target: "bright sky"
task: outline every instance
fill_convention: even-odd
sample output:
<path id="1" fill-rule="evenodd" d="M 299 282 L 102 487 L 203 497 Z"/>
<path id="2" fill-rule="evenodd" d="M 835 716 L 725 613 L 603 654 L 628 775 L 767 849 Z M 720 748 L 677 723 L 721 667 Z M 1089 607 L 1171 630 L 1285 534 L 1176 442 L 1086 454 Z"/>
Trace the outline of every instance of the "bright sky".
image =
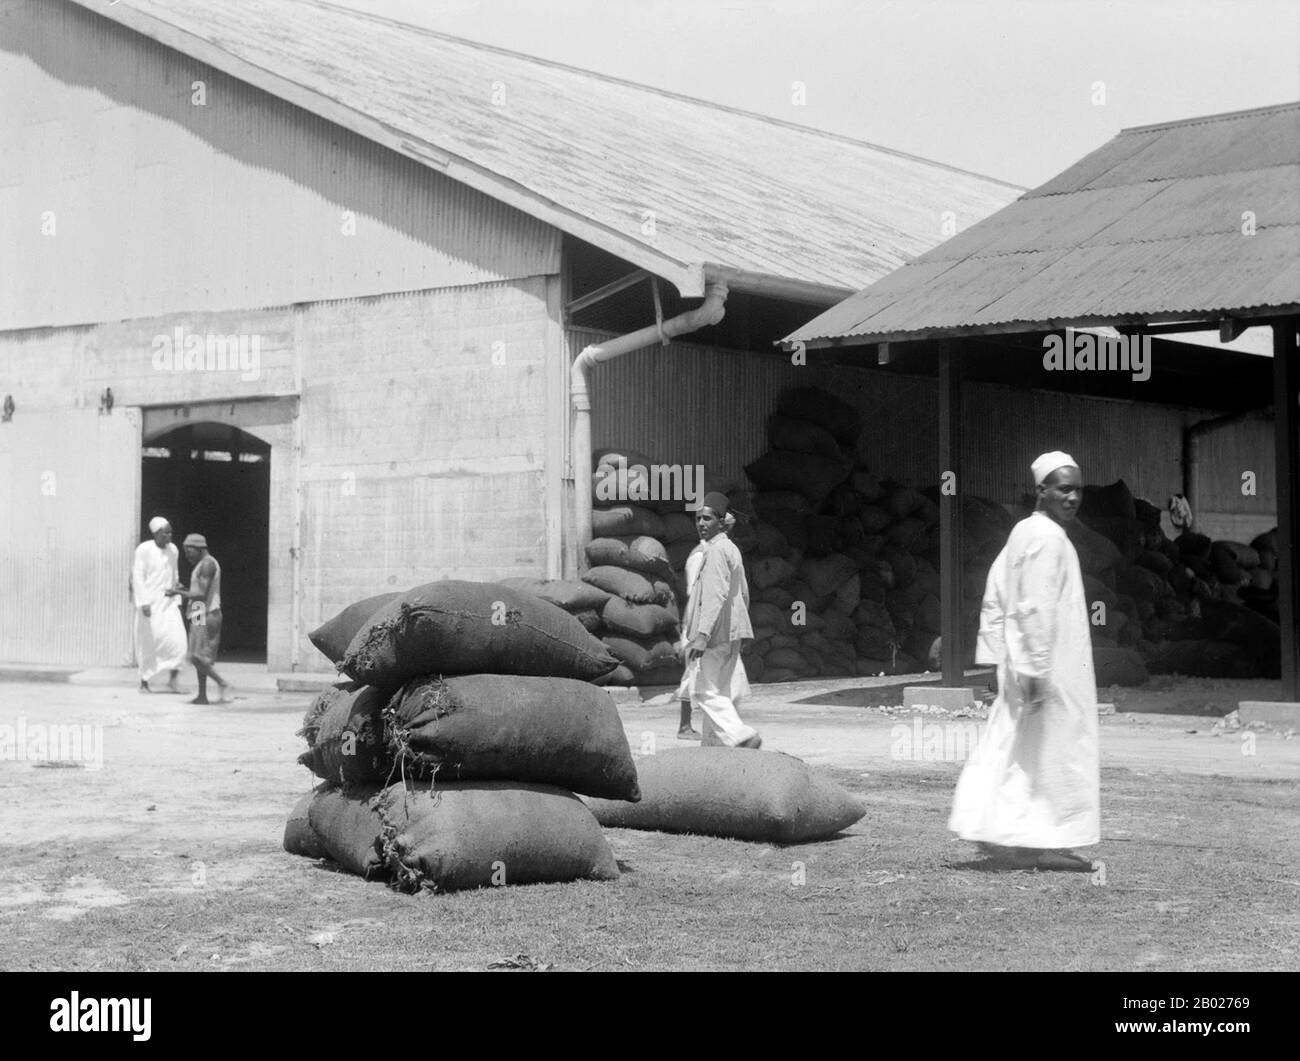
<path id="1" fill-rule="evenodd" d="M 619 77 L 825 129 L 1032 187 L 1043 182 L 1126 127 L 1300 100 L 1300 3 L 1293 0 L 558 0 L 333 0 L 341 5 Z M 803 82 L 805 103 L 796 105 L 794 82 Z"/>

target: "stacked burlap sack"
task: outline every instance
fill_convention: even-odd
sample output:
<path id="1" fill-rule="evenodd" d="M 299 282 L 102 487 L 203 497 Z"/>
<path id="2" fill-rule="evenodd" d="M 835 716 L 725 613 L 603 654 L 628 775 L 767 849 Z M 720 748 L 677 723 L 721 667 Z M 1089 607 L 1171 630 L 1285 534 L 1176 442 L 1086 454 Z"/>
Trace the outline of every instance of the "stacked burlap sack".
<path id="1" fill-rule="evenodd" d="M 751 519 L 742 518 L 733 536 L 745 557 L 752 597 L 751 615 L 756 639 L 745 651 L 746 666 L 752 680 L 780 681 L 817 676 L 845 676 L 902 673 L 936 667 L 940 620 L 938 490 L 918 491 L 907 484 L 874 476 L 857 453 L 862 424 L 856 409 L 818 388 L 800 387 L 783 392 L 766 426 L 770 450 L 744 469 L 754 487 Z M 999 504 L 969 496 L 963 500 L 963 612 L 970 658 L 987 571 L 1015 521 Z"/>
<path id="2" fill-rule="evenodd" d="M 308 746 L 299 760 L 324 782 L 298 802 L 285 831 L 285 848 L 296 854 L 330 858 L 344 869 L 403 888 L 445 891 L 490 885 L 618 877 L 617 866 L 595 819 L 574 793 L 620 801 L 639 799 L 636 773 L 619 716 L 609 694 L 593 685 L 618 663 L 575 617 L 538 596 L 503 584 L 444 581 L 356 604 L 308 636 L 352 680 L 323 692 L 308 710 L 301 732 Z"/>
<path id="3" fill-rule="evenodd" d="M 685 588 L 669 556 L 688 531 L 692 548 L 697 539 L 692 514 L 685 511 L 684 483 L 665 480 L 655 483 L 652 470 L 661 463 L 630 449 L 601 449 L 594 454 L 592 540 L 585 548 L 586 569 L 582 581 L 608 594 L 600 613 L 600 626 L 591 628 L 620 663 L 607 682 L 613 685 L 677 684 L 683 669 L 676 652 Z M 678 496 L 650 497 L 655 493 Z"/>
<path id="4" fill-rule="evenodd" d="M 1240 678 L 1280 676 L 1280 632 L 1277 624 L 1276 529 L 1256 537 L 1249 545 L 1210 538 L 1187 530 L 1172 540 L 1163 532 L 1160 508 L 1131 494 L 1123 479 L 1107 486 L 1086 486 L 1078 517 L 1067 529 L 1079 555 L 1090 609 L 1094 617 L 1093 642 L 1098 684 L 1140 684 L 1151 673 Z"/>

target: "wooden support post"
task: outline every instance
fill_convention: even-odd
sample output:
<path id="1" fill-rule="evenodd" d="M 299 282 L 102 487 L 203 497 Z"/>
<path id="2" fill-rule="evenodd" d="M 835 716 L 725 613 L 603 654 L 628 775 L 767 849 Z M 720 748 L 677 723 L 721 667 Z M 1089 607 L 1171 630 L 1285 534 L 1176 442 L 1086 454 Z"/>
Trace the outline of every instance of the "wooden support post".
<path id="1" fill-rule="evenodd" d="M 962 634 L 961 500 L 964 490 L 961 465 L 962 367 L 956 340 L 945 340 L 939 347 L 939 478 L 942 663 L 942 684 L 949 688 L 962 684 L 964 672 L 964 649 Z"/>
<path id="2" fill-rule="evenodd" d="M 1300 570 L 1297 537 L 1300 527 L 1300 434 L 1300 355 L 1297 351 L 1300 317 L 1293 316 L 1272 321 L 1274 384 L 1276 487 L 1278 512 L 1277 543 L 1277 571 L 1279 622 L 1281 633 L 1281 663 L 1282 699 L 1300 703 L 1300 633 L 1297 629 L 1297 604 L 1300 599 Z"/>

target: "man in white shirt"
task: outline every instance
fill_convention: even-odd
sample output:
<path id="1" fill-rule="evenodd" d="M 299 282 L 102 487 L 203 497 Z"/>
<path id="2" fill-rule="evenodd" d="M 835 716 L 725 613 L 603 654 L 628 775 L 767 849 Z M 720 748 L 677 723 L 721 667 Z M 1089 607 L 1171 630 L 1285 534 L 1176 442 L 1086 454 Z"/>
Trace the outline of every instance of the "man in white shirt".
<path id="1" fill-rule="evenodd" d="M 148 524 L 152 537 L 136 547 L 132 568 L 132 594 L 136 615 L 136 650 L 141 693 L 151 693 L 149 681 L 164 670 L 171 671 L 167 692 L 180 693 L 178 673 L 186 658 L 186 635 L 177 600 L 166 593 L 178 580 L 178 550 L 172 542 L 172 528 L 165 518 L 156 515 Z"/>
<path id="2" fill-rule="evenodd" d="M 1031 465 L 1038 494 L 1037 509 L 1013 528 L 1006 544 L 990 569 L 982 609 L 976 662 L 997 665 L 998 689 L 982 741 L 964 768 L 956 789 L 948 828 L 995 857 L 1026 868 L 1092 869 L 1092 862 L 1068 850 L 1100 842 L 1098 721 L 1089 618 L 1079 561 L 1063 525 L 1075 518 L 1082 496 L 1082 477 L 1071 456 L 1056 450 L 1041 456 Z"/>

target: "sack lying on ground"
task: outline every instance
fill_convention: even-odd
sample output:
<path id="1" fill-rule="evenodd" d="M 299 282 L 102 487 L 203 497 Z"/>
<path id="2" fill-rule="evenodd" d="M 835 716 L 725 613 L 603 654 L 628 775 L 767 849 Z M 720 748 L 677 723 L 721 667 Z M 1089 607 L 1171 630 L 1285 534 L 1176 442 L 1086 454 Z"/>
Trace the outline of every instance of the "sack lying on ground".
<path id="1" fill-rule="evenodd" d="M 309 816 L 310 805 L 318 793 L 332 787 L 327 784 L 321 784 L 301 797 L 289 815 L 284 834 L 283 842 L 284 850 L 289 853 L 309 858 L 318 859 L 329 857 L 324 845 L 310 825 Z"/>
<path id="2" fill-rule="evenodd" d="M 536 597 L 498 584 L 447 580 L 412 589 L 382 609 L 356 634 L 340 666 L 353 680 L 373 685 L 395 685 L 414 677 L 430 674 L 504 673 L 594 679 L 617 667 L 617 661 L 569 613 Z"/>
<path id="3" fill-rule="evenodd" d="M 313 797 L 307 816 L 328 857 L 350 872 L 372 879 L 391 879 L 400 888 L 445 891 L 474 887 L 586 878 L 604 880 L 618 878 L 617 864 L 593 816 L 576 796 L 555 787 L 507 782 L 415 782 L 384 787 L 327 788 Z"/>
<path id="4" fill-rule="evenodd" d="M 378 804 L 383 788 L 378 785 L 363 785 L 346 788 L 331 787 L 318 792 L 311 801 L 308 811 L 309 824 L 328 857 L 345 869 L 366 878 L 382 878 L 385 874 L 379 840 L 382 824 Z"/>
<path id="5" fill-rule="evenodd" d="M 363 599 L 351 605 L 307 635 L 311 643 L 334 664 L 343 658 L 352 639 L 360 628 L 378 611 L 399 597 L 401 593 L 387 593 Z"/>
<path id="6" fill-rule="evenodd" d="M 306 739 L 309 749 L 298 757 L 298 762 L 326 781 L 342 784 L 387 782 L 393 765 L 383 727 L 382 711 L 389 695 L 369 685 L 350 688 L 332 688 L 324 690 L 309 707 L 299 734 Z"/>
<path id="7" fill-rule="evenodd" d="M 603 826 L 704 834 L 746 840 L 786 843 L 803 842 L 831 836 L 862 818 L 866 810 L 852 793 L 798 759 L 781 753 L 725 748 L 705 747 L 690 749 L 672 749 L 639 759 L 637 766 L 642 795 L 641 803 L 633 804 L 594 799 L 586 800 Z"/>
<path id="8" fill-rule="evenodd" d="M 609 694 L 586 682 L 569 679 L 488 675 L 472 675 L 448 678 L 426 677 L 411 680 L 394 696 L 383 714 L 401 777 L 446 780 L 508 780 L 542 783 L 616 800 L 639 799 L 636 774 L 620 716 Z"/>
<path id="9" fill-rule="evenodd" d="M 395 885 L 410 892 L 421 888 L 441 892 L 480 887 L 586 879 L 613 880 L 620 876 L 616 860 L 596 820 L 579 799 L 569 792 L 551 786 L 489 781 L 438 783 L 431 787 L 423 783 L 389 788 L 383 798 L 381 846 Z"/>

